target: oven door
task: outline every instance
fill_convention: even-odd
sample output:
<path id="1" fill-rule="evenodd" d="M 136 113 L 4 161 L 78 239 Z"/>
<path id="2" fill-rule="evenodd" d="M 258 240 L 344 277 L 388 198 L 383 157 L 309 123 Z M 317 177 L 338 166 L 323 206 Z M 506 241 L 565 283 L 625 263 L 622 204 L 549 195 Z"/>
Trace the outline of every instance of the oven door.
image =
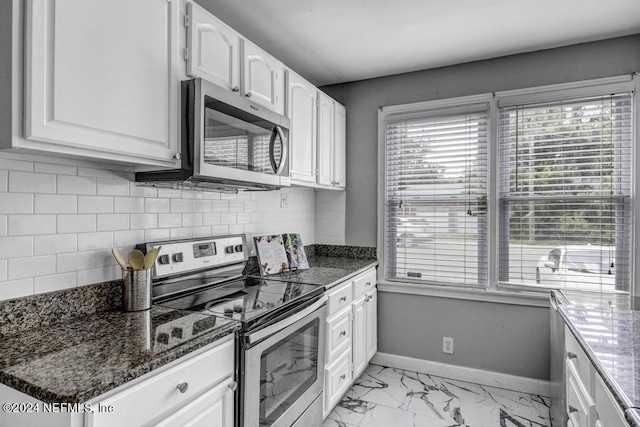
<path id="1" fill-rule="evenodd" d="M 324 346 L 326 311 L 326 296 L 323 295 L 320 299 L 279 321 L 256 331 L 248 332 L 244 339 L 240 373 L 241 377 L 241 397 L 239 418 L 242 426 L 279 427 L 290 427 L 322 393 L 324 377 Z M 321 415 L 317 421 L 322 424 Z"/>

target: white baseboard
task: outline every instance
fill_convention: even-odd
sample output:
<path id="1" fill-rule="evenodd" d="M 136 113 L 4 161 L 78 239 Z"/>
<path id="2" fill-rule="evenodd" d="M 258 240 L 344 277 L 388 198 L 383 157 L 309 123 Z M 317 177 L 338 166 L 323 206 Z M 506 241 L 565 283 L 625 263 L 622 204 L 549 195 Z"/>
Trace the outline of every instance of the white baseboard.
<path id="1" fill-rule="evenodd" d="M 379 365 L 422 373 L 440 377 L 475 383 L 488 386 L 501 388 L 520 392 L 549 397 L 550 393 L 550 382 L 541 380 L 507 374 L 432 361 L 424 360 L 403 356 L 377 352 L 372 359 L 370 363 Z"/>

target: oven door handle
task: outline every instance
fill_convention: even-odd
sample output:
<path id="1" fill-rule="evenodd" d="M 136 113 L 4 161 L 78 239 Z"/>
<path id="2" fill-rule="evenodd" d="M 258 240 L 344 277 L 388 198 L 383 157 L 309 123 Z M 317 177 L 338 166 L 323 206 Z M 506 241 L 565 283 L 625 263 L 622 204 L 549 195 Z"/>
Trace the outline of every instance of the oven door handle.
<path id="1" fill-rule="evenodd" d="M 296 323 L 315 311 L 324 305 L 328 299 L 327 295 L 322 295 L 317 301 L 300 311 L 295 313 L 279 322 L 252 333 L 246 336 L 246 343 L 251 345 Z"/>

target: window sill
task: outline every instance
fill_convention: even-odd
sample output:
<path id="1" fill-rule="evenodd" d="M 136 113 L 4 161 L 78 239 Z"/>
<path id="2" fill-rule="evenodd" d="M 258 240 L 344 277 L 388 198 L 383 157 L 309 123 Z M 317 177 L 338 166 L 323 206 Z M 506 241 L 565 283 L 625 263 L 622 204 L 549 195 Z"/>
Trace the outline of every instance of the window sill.
<path id="1" fill-rule="evenodd" d="M 450 288 L 442 286 L 382 281 L 378 281 L 378 291 L 384 292 L 447 298 L 452 299 L 471 300 L 481 302 L 485 302 L 549 308 L 549 292 L 515 292 L 490 290 L 469 288 Z"/>

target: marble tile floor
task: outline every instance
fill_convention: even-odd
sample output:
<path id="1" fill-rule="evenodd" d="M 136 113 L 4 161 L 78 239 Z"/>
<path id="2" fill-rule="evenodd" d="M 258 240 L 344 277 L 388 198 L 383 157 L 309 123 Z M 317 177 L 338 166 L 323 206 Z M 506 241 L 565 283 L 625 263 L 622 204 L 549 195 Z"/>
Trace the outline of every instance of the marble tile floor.
<path id="1" fill-rule="evenodd" d="M 497 388 L 376 365 L 370 365 L 325 420 L 323 427 L 439 427 L 458 426 L 481 427 L 531 427 L 550 426 L 549 398 Z"/>

